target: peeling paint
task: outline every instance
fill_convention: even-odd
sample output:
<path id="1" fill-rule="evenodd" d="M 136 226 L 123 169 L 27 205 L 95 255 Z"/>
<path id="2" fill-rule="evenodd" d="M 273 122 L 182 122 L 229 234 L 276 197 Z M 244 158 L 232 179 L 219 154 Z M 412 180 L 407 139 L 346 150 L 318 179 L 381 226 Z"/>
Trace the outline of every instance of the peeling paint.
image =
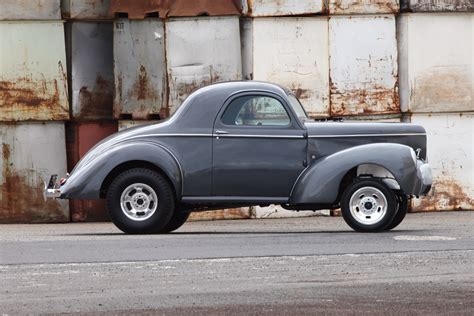
<path id="1" fill-rule="evenodd" d="M 248 0 L 248 15 L 255 17 L 286 16 L 293 15 L 304 15 L 315 14 L 324 12 L 324 5 L 325 1 L 319 0 L 306 1 L 296 0 Z"/>
<path id="2" fill-rule="evenodd" d="M 395 0 L 328 0 L 328 4 L 329 14 L 333 15 L 344 14 L 387 14 L 385 13 L 397 14 L 399 11 L 399 1 Z"/>

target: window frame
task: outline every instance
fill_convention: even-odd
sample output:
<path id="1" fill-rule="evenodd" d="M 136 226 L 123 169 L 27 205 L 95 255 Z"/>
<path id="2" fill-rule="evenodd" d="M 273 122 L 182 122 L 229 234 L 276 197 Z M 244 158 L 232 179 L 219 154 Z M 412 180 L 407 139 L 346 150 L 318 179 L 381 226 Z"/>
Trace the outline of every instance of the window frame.
<path id="1" fill-rule="evenodd" d="M 240 129 L 279 129 L 283 130 L 288 129 L 302 129 L 299 123 L 295 118 L 294 114 L 292 110 L 289 106 L 286 100 L 285 100 L 279 95 L 271 92 L 265 91 L 249 91 L 247 92 L 243 92 L 232 95 L 225 101 L 214 123 L 214 128 L 217 126 L 216 123 L 223 127 L 229 128 Z M 279 101 L 289 118 L 289 123 L 286 125 L 235 125 L 224 124 L 223 117 L 226 111 L 232 103 L 235 100 L 241 97 L 247 97 L 245 96 L 265 97 L 269 97 Z"/>

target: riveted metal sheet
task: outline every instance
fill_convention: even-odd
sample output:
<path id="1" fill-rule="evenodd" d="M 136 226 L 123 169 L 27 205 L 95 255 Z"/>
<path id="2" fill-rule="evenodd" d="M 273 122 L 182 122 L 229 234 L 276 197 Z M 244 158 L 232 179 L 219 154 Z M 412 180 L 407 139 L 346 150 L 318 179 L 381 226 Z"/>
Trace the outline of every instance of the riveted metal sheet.
<path id="1" fill-rule="evenodd" d="M 113 59 L 113 24 L 108 22 L 91 22 L 75 21 L 68 24 L 67 33 L 68 48 L 70 59 L 70 82 L 72 100 L 71 113 L 74 120 L 112 120 L 114 84 Z"/>
<path id="2" fill-rule="evenodd" d="M 428 160 L 433 172 L 433 187 L 428 196 L 413 200 L 413 211 L 440 211 L 463 210 L 474 210 L 474 113 L 437 113 L 435 114 L 411 114 L 411 122 L 424 126 L 427 132 L 427 140 Z"/>
<path id="3" fill-rule="evenodd" d="M 80 159 L 97 143 L 101 140 L 114 133 L 118 130 L 117 122 L 68 122 L 66 125 L 66 147 L 68 171 L 71 171 Z M 96 221 L 104 221 L 109 219 L 106 209 L 105 200 L 70 200 L 70 207 L 71 219 L 73 222 Z"/>
<path id="4" fill-rule="evenodd" d="M 247 1 L 248 15 L 255 17 L 274 16 L 305 15 L 320 13 L 324 12 L 324 0 L 242 0 Z"/>
<path id="5" fill-rule="evenodd" d="M 110 0 L 61 0 L 61 12 L 63 17 L 67 19 L 86 20 L 97 20 L 110 19 L 108 12 L 109 10 Z"/>
<path id="6" fill-rule="evenodd" d="M 247 53 L 244 62 L 246 69 L 252 67 L 253 79 L 272 82 L 285 86 L 292 90 L 302 103 L 309 115 L 313 117 L 328 116 L 329 112 L 329 77 L 328 34 L 328 17 L 283 17 L 279 18 L 253 18 L 253 26 L 247 33 L 252 32 L 253 36 L 246 35 L 242 39 L 248 42 L 247 47 L 253 50 L 251 54 Z"/>
<path id="7" fill-rule="evenodd" d="M 330 74 L 331 116 L 384 114 L 400 112 L 398 90 L 397 45 L 395 31 L 395 17 L 391 15 L 381 15 L 377 16 L 338 16 L 329 19 Z"/>
<path id="8" fill-rule="evenodd" d="M 54 122 L 42 123 L 36 122 L 23 122 L 19 123 L 0 123 L 0 145 L 1 149 L 0 164 L 0 223 L 25 223 L 48 222 L 64 222 L 69 221 L 68 201 L 48 199 L 46 202 L 43 197 L 44 183 L 48 181 L 51 174 L 57 174 L 61 177 L 66 174 L 66 158 L 64 122 Z"/>
<path id="9" fill-rule="evenodd" d="M 114 107 L 114 119 L 139 119 L 166 118 L 169 114 L 166 97 L 167 91 L 166 71 L 165 67 L 164 26 L 162 21 L 156 17 L 138 21 L 125 19 L 119 19 L 114 22 L 114 68 L 115 84 Z"/>
<path id="10" fill-rule="evenodd" d="M 0 9 L 0 20 L 61 20 L 60 0 L 1 0 Z"/>
<path id="11" fill-rule="evenodd" d="M 0 121 L 43 120 L 64 120 L 69 119 L 69 106 L 68 101 L 66 63 L 64 33 L 63 22 L 0 22 L 0 37 L 2 41 L 0 48 Z"/>
<path id="12" fill-rule="evenodd" d="M 187 96 L 197 89 L 212 83 L 235 80 L 240 80 L 242 76 L 239 24 L 239 17 L 233 16 L 229 17 L 212 17 L 178 18 L 169 19 L 166 24 L 166 41 L 167 45 L 166 54 L 169 88 L 169 105 L 170 113 L 174 112 Z"/>
<path id="13" fill-rule="evenodd" d="M 196 212 L 192 212 L 187 221 L 204 221 L 219 220 L 242 219 L 247 219 L 251 218 L 251 208 L 247 207 L 237 208 L 219 210 L 207 211 Z"/>
<path id="14" fill-rule="evenodd" d="M 403 112 L 425 113 L 432 112 L 443 112 L 474 111 L 474 13 L 433 14 L 425 13 L 423 14 L 401 14 L 397 20 L 400 75 L 400 94 L 401 108 Z"/>
<path id="15" fill-rule="evenodd" d="M 397 14 L 400 8 L 398 0 L 334 0 L 328 0 L 328 6 L 329 14 L 333 15 L 348 14 Z"/>
<path id="16" fill-rule="evenodd" d="M 400 0 L 400 5 L 402 10 L 408 10 L 412 12 L 474 12 L 474 1 L 472 0 L 414 0 Z"/>

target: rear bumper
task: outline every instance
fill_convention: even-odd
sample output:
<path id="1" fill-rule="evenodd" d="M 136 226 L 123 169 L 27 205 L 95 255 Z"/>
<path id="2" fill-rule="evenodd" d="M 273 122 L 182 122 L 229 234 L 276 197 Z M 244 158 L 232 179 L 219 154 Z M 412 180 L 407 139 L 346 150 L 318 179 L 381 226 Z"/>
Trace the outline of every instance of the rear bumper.
<path id="1" fill-rule="evenodd" d="M 426 163 L 418 159 L 417 164 L 417 179 L 414 192 L 414 195 L 419 196 L 424 196 L 428 194 L 432 187 L 432 172 L 431 168 L 428 163 Z"/>
<path id="2" fill-rule="evenodd" d="M 60 186 L 61 185 L 57 183 L 57 175 L 52 175 L 48 183 L 45 183 L 44 188 L 43 195 L 45 200 L 49 198 L 60 198 L 62 194 L 61 191 Z"/>

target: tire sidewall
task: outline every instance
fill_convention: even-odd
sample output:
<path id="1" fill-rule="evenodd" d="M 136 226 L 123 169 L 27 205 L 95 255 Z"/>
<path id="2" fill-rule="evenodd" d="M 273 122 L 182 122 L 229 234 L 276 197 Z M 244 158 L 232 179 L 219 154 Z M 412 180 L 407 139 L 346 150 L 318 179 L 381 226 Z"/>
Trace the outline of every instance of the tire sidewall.
<path id="1" fill-rule="evenodd" d="M 360 179 L 352 183 L 344 192 L 341 199 L 341 212 L 346 223 L 355 230 L 361 232 L 378 232 L 382 231 L 391 224 L 397 212 L 398 204 L 395 193 L 384 184 L 382 182 L 375 179 Z M 350 210 L 350 200 L 353 194 L 359 189 L 364 187 L 373 187 L 381 191 L 387 201 L 387 209 L 384 217 L 379 222 L 369 225 L 361 223 L 355 219 Z"/>
<path id="2" fill-rule="evenodd" d="M 111 184 L 107 193 L 107 207 L 111 218 L 115 225 L 121 230 L 127 233 L 135 234 L 144 233 L 153 233 L 158 232 L 167 225 L 173 214 L 174 206 L 174 197 L 171 188 L 165 179 L 159 174 L 151 170 L 138 168 L 125 171 L 116 178 Z M 122 210 L 120 199 L 123 191 L 129 186 L 135 183 L 143 183 L 151 187 L 155 192 L 158 198 L 158 203 L 157 208 L 151 217 L 142 221 L 135 221 L 126 216 Z"/>

